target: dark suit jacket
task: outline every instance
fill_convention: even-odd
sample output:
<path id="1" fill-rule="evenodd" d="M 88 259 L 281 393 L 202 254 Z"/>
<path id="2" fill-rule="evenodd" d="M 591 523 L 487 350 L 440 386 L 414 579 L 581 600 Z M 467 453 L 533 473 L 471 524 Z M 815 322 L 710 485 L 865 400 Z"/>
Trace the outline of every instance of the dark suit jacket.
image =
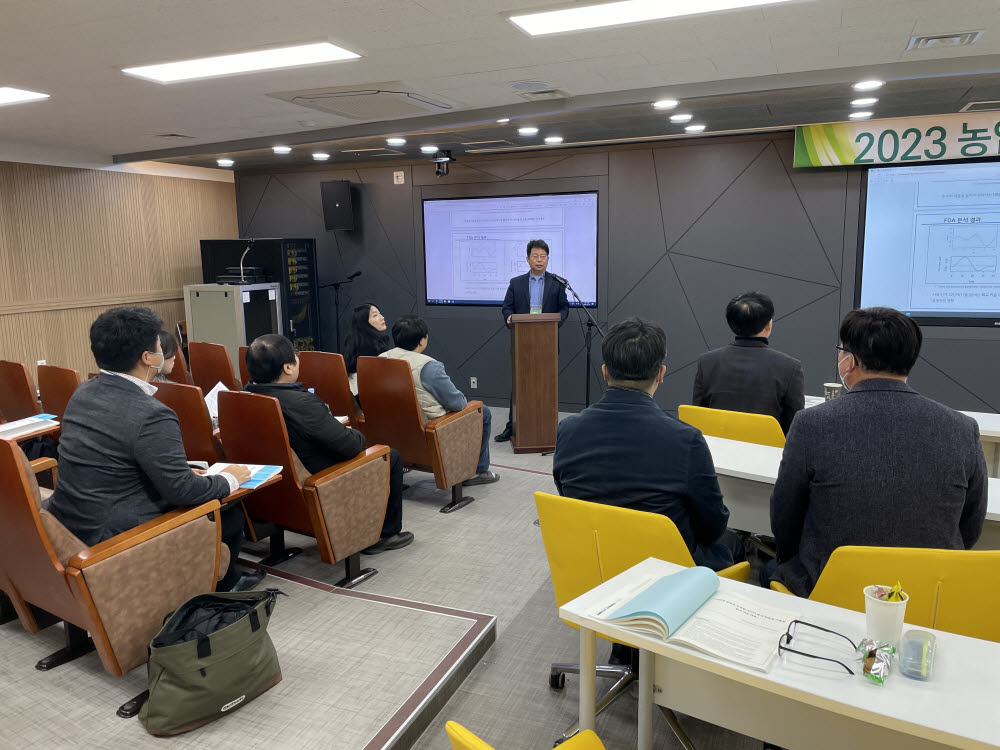
<path id="1" fill-rule="evenodd" d="M 229 484 L 224 476 L 197 476 L 187 464 L 177 418 L 172 410 L 142 391 L 139 386 L 116 375 L 101 373 L 77 387 L 67 406 L 61 425 L 58 478 L 54 494 L 44 506 L 84 543 L 91 546 L 133 528 L 177 507 L 194 505 L 229 495 Z"/>
<path id="2" fill-rule="evenodd" d="M 737 337 L 733 344 L 708 352 L 699 358 L 692 399 L 695 406 L 761 414 L 773 416 L 786 434 L 796 413 L 804 407 L 804 378 L 801 362 L 770 347 L 766 338 Z"/>
<path id="3" fill-rule="evenodd" d="M 871 379 L 856 384 L 853 389 L 835 400 L 798 412 L 789 432 L 771 502 L 771 526 L 776 541 L 779 567 L 776 577 L 800 597 L 809 595 L 833 549 L 844 545 L 969 549 L 981 535 L 987 506 L 987 473 L 976 421 L 917 393 L 903 382 L 890 379 Z"/>
<path id="4" fill-rule="evenodd" d="M 511 278 L 502 307 L 502 313 L 504 321 L 512 314 L 525 314 L 530 313 L 529 273 Z M 545 277 L 542 301 L 542 313 L 557 313 L 561 314 L 560 328 L 569 315 L 569 306 L 565 287 L 555 280 L 550 273 L 545 272 Z"/>
<path id="5" fill-rule="evenodd" d="M 565 418 L 558 426 L 553 474 L 558 491 L 564 496 L 666 515 L 675 523 L 697 563 L 718 570 L 733 564 L 732 552 L 717 540 L 726 529 L 729 513 L 723 502 L 709 448 L 700 431 L 667 414 L 646 394 L 637 390 L 611 388 L 607 391 L 601 401 L 578 414 Z"/>
<path id="6" fill-rule="evenodd" d="M 283 383 L 261 384 L 251 383 L 246 386 L 246 391 L 274 397 L 279 401 L 288 434 L 290 446 L 308 471 L 312 474 L 319 472 L 338 462 L 352 458 L 365 448 L 366 441 L 364 435 L 360 431 L 349 429 L 343 425 L 332 415 L 328 406 L 322 399 L 304 388 L 301 383 Z"/>

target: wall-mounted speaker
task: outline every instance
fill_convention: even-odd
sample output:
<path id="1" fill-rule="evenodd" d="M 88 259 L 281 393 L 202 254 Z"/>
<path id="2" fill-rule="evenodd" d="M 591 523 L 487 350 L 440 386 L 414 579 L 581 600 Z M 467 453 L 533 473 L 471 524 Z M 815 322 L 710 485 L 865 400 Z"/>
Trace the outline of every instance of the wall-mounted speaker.
<path id="1" fill-rule="evenodd" d="M 327 181 L 321 183 L 322 200 L 326 230 L 354 230 L 354 215 L 352 203 L 350 182 L 345 180 Z"/>

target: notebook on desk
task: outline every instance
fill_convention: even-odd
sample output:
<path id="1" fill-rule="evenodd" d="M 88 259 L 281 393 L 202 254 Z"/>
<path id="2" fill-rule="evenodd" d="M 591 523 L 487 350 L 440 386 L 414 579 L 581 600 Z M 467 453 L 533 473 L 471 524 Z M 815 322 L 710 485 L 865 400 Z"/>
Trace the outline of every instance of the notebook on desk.
<path id="1" fill-rule="evenodd" d="M 52 427 L 58 427 L 59 423 L 56 419 L 56 415 L 52 414 L 38 414 L 30 417 L 6 423 L 0 424 L 0 439 L 5 439 L 12 440 L 31 433 L 43 428 Z"/>
<path id="2" fill-rule="evenodd" d="M 273 465 L 263 465 L 243 464 L 251 473 L 251 479 L 240 485 L 240 488 L 254 489 L 258 487 L 269 479 L 280 473 L 282 467 Z M 216 463 L 208 468 L 206 475 L 214 475 L 224 471 L 231 466 L 240 464 L 226 463 Z"/>

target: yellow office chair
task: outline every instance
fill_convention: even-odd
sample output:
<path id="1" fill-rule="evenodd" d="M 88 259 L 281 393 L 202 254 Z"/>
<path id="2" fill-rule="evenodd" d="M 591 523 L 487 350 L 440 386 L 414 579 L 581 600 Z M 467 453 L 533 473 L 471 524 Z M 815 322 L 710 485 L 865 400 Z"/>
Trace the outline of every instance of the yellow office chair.
<path id="1" fill-rule="evenodd" d="M 494 750 L 492 746 L 482 740 L 463 726 L 453 721 L 448 721 L 445 727 L 453 750 Z M 585 730 L 575 735 L 559 746 L 566 750 L 605 750 L 604 745 L 593 731 Z"/>
<path id="2" fill-rule="evenodd" d="M 552 578 L 557 606 L 561 606 L 649 557 L 654 557 L 692 568 L 695 563 L 687 546 L 674 523 L 663 515 L 573 499 L 536 491 L 535 500 L 544 544 Z M 597 676 L 615 678 L 616 682 L 597 702 L 598 714 L 621 695 L 636 677 L 630 666 L 598 665 Z M 565 674 L 579 674 L 579 664 L 553 663 L 550 674 L 550 688 L 561 689 L 565 684 Z M 719 572 L 720 576 L 746 582 L 750 569 L 749 563 L 743 562 Z M 687 740 L 672 713 L 664 712 L 665 717 L 683 743 Z M 565 739 L 576 731 L 575 725 L 562 734 Z"/>
<path id="3" fill-rule="evenodd" d="M 860 612 L 864 611 L 863 587 L 873 584 L 893 584 L 899 581 L 908 595 L 905 622 L 916 626 L 932 628 L 993 641 L 1000 641 L 1000 608 L 995 593 L 996 582 L 1000 576 L 1000 551 L 980 551 L 844 546 L 836 549 L 827 562 L 809 598 Z M 771 589 L 792 594 L 782 583 L 772 580 Z"/>
<path id="4" fill-rule="evenodd" d="M 783 448 L 785 444 L 785 437 L 777 420 L 773 416 L 724 410 L 681 404 L 678 408 L 678 419 L 697 428 L 705 435 Z"/>

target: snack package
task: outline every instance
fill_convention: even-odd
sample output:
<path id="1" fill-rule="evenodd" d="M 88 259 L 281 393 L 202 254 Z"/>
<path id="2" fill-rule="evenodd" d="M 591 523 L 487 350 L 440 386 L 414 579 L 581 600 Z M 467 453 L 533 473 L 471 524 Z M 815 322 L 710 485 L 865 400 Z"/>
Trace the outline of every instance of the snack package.
<path id="1" fill-rule="evenodd" d="M 898 602 L 903 600 L 903 594 L 901 585 L 898 581 L 891 589 L 883 586 L 875 586 L 874 593 L 877 599 L 894 602 Z"/>
<path id="2" fill-rule="evenodd" d="M 862 665 L 863 675 L 877 684 L 883 685 L 891 670 L 892 660 L 896 650 L 890 645 L 866 638 L 859 643 L 857 648 L 858 658 Z"/>

